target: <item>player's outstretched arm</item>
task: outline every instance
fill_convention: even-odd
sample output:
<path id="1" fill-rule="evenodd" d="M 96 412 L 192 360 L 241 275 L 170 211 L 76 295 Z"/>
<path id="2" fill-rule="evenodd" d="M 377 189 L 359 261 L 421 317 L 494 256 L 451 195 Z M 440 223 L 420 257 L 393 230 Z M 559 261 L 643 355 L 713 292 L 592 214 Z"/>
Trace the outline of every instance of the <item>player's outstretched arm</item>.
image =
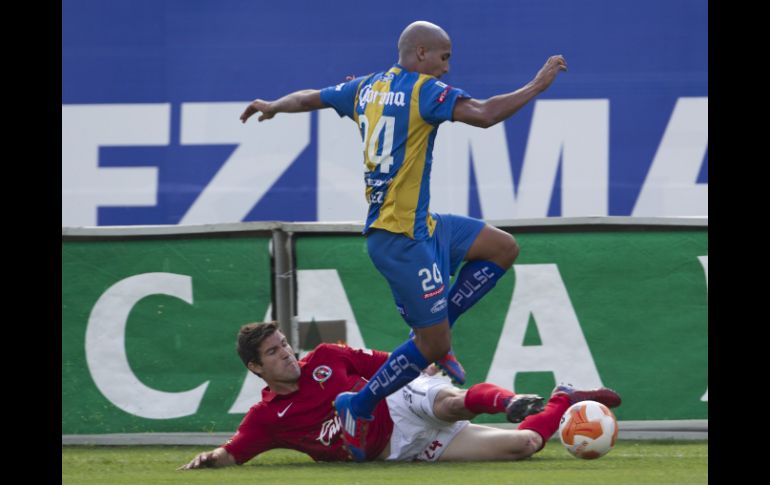
<path id="1" fill-rule="evenodd" d="M 248 105 L 240 117 L 240 120 L 244 123 L 253 115 L 258 112 L 262 113 L 258 120 L 259 122 L 269 119 L 282 112 L 288 113 L 309 111 L 321 109 L 327 107 L 321 100 L 320 94 L 320 90 L 302 90 L 287 95 L 275 101 L 267 101 L 260 99 L 256 99 Z"/>
<path id="2" fill-rule="evenodd" d="M 220 447 L 213 450 L 198 454 L 195 458 L 185 465 L 181 466 L 176 470 L 182 470 L 231 466 L 236 464 L 234 457 L 227 452 L 224 448 Z"/>
<path id="3" fill-rule="evenodd" d="M 457 100 L 453 112 L 453 120 L 479 127 L 486 128 L 498 123 L 511 116 L 531 100 L 550 86 L 560 71 L 567 71 L 567 65 L 565 59 L 560 54 L 549 58 L 532 81 L 521 88 L 513 92 L 492 97 L 486 100 L 478 100 L 470 98 L 462 98 Z"/>

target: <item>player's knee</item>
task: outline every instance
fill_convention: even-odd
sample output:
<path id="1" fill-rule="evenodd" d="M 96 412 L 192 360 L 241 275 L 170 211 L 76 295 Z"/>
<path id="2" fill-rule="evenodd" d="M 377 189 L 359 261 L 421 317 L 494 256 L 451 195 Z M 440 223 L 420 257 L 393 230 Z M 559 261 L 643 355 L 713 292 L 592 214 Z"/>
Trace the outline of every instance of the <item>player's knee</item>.
<path id="1" fill-rule="evenodd" d="M 512 264 L 518 256 L 520 251 L 520 249 L 519 244 L 513 236 L 511 236 L 511 243 L 512 243 L 509 251 L 512 259 Z"/>
<path id="2" fill-rule="evenodd" d="M 521 451 L 521 457 L 526 458 L 531 456 L 538 452 L 542 448 L 543 442 L 542 437 L 535 432 L 531 432 L 527 438 Z"/>
<path id="3" fill-rule="evenodd" d="M 439 419 L 446 421 L 455 421 L 461 419 L 465 419 L 468 412 L 465 406 L 464 400 L 466 391 L 452 387 L 447 387 L 442 389 L 436 394 L 433 405 L 434 415 Z"/>
<path id="4" fill-rule="evenodd" d="M 505 234 L 500 240 L 499 249 L 500 259 L 503 269 L 507 269 L 511 267 L 518 256 L 520 251 L 519 245 L 513 236 L 509 234 Z"/>

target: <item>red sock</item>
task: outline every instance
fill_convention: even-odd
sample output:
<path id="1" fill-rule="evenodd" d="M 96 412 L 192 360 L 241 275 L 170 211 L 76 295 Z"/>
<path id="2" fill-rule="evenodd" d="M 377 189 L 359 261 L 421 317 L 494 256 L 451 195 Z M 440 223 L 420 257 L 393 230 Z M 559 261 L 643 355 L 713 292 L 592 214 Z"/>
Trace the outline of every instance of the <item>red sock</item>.
<path id="1" fill-rule="evenodd" d="M 505 403 L 506 399 L 515 395 L 514 393 L 510 391 L 490 383 L 482 383 L 471 386 L 467 391 L 464 401 L 465 408 L 470 411 L 477 414 L 485 413 L 490 414 L 505 412 Z"/>
<path id="2" fill-rule="evenodd" d="M 528 429 L 536 432 L 542 437 L 543 443 L 540 449 L 543 448 L 548 440 L 558 430 L 561 418 L 571 404 L 569 398 L 565 395 L 557 395 L 550 398 L 542 412 L 529 416 L 522 421 L 518 428 L 520 430 Z"/>

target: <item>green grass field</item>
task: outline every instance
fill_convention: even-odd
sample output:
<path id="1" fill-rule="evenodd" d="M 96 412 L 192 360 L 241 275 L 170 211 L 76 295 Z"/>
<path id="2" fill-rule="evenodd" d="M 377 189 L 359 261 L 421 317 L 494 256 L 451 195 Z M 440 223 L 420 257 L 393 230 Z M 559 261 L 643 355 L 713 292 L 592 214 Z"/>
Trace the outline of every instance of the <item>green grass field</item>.
<path id="1" fill-rule="evenodd" d="M 399 482 L 423 485 L 465 483 L 488 485 L 509 483 L 513 484 L 562 485 L 585 484 L 589 485 L 634 484 L 706 484 L 708 480 L 708 441 L 619 441 L 609 454 L 599 460 L 585 461 L 574 458 L 566 452 L 558 441 L 551 441 L 544 450 L 528 460 L 516 462 L 434 463 L 315 463 L 306 455 L 287 450 L 274 450 L 259 456 L 242 466 L 220 469 L 177 471 L 176 468 L 192 459 L 197 453 L 212 448 L 203 446 L 62 446 L 62 484 L 113 484 L 220 483 L 224 484 L 311 483 L 319 485 L 388 483 Z"/>

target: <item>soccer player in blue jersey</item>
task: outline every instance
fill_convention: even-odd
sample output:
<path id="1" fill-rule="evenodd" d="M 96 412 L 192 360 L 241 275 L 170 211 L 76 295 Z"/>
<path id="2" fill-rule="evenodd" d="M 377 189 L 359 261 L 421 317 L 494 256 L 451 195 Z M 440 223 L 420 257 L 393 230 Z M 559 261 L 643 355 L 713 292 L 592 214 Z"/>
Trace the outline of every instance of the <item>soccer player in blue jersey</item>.
<path id="1" fill-rule="evenodd" d="M 301 112 L 333 107 L 339 115 L 351 118 L 360 131 L 363 143 L 365 193 L 369 206 L 364 232 L 370 258 L 389 283 L 398 310 L 412 329 L 414 335 L 392 352 L 388 360 L 361 391 L 341 393 L 334 402 L 344 427 L 343 440 L 354 459 L 361 461 L 365 458 L 366 434 L 372 411 L 377 403 L 418 376 L 431 362 L 435 362 L 461 385 L 465 379 L 464 371 L 451 351 L 451 328 L 456 319 L 490 290 L 513 263 L 520 251 L 515 239 L 509 234 L 473 218 L 429 212 L 429 187 L 433 145 L 439 125 L 445 121 L 458 121 L 485 128 L 505 120 L 550 86 L 559 72 L 568 68 L 562 55 L 551 56 L 530 83 L 515 91 L 483 100 L 473 99 L 466 91 L 443 84 L 439 78 L 448 72 L 452 46 L 448 33 L 431 22 L 417 21 L 406 27 L 398 41 L 399 61 L 388 70 L 353 79 L 321 90 L 304 90 L 289 94 L 275 101 L 253 100 L 240 117 L 243 123 L 260 111 L 259 122 L 283 112 Z M 464 261 L 454 282 L 448 290 L 449 278 Z"/>

